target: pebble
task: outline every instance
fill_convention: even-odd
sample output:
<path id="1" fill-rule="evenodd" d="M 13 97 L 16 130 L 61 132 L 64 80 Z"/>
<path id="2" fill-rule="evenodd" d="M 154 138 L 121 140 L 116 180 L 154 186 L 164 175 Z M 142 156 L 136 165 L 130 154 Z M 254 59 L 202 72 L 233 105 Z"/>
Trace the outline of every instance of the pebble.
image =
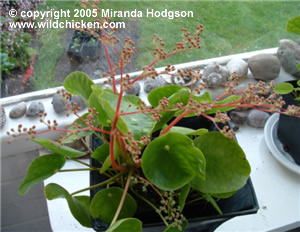
<path id="1" fill-rule="evenodd" d="M 1 129 L 5 126 L 6 122 L 6 115 L 5 110 L 1 105 L 0 107 L 0 129 Z"/>
<path id="2" fill-rule="evenodd" d="M 37 116 L 41 113 L 44 113 L 45 109 L 43 104 L 40 100 L 39 102 L 32 102 L 28 108 L 26 112 L 26 116 L 32 117 Z"/>
<path id="3" fill-rule="evenodd" d="M 19 103 L 13 107 L 9 114 L 9 117 L 13 119 L 23 117 L 21 116 L 25 115 L 27 108 L 27 104 L 25 102 L 21 102 Z"/>
<path id="4" fill-rule="evenodd" d="M 87 106 L 83 99 L 79 96 L 77 95 L 73 95 L 71 98 L 71 107 L 75 102 L 80 109 L 81 110 L 86 108 Z"/>
<path id="5" fill-rule="evenodd" d="M 151 92 L 154 89 L 164 86 L 167 83 L 160 77 L 156 77 L 156 79 L 148 78 L 145 79 L 144 84 L 144 91 L 147 93 Z"/>
<path id="6" fill-rule="evenodd" d="M 277 55 L 280 61 L 280 63 L 284 70 L 288 73 L 299 79 L 300 77 L 300 71 L 298 67 L 297 66 L 300 62 L 300 46 L 295 42 L 291 40 L 287 39 L 282 39 L 284 40 L 280 40 L 280 46 L 279 46 L 277 51 Z"/>
<path id="7" fill-rule="evenodd" d="M 137 82 L 135 82 L 132 86 L 131 84 L 131 89 L 127 89 L 125 90 L 126 94 L 129 94 L 138 96 L 140 92 L 140 90 L 141 88 L 139 83 Z"/>
<path id="8" fill-rule="evenodd" d="M 275 56 L 270 54 L 259 54 L 250 58 L 248 61 L 249 68 L 252 73 L 254 77 L 254 78 L 265 81 L 268 81 L 276 79 L 279 75 L 280 71 L 280 63 L 279 59 Z"/>
<path id="9" fill-rule="evenodd" d="M 61 95 L 60 95 L 56 93 L 57 94 L 54 94 L 52 101 L 54 111 L 57 113 L 60 113 L 66 111 L 66 107 L 67 107 L 66 103 L 61 99 Z"/>
<path id="10" fill-rule="evenodd" d="M 247 121 L 247 119 L 248 113 L 247 113 L 243 111 L 236 111 L 232 110 L 234 111 L 230 111 L 228 114 L 232 122 L 238 124 L 242 124 Z"/>
<path id="11" fill-rule="evenodd" d="M 266 122 L 270 116 L 267 112 L 260 111 L 258 110 L 253 110 L 255 109 L 251 110 L 248 116 L 247 121 L 250 126 L 257 128 L 263 128 Z"/>
<path id="12" fill-rule="evenodd" d="M 248 72 L 248 63 L 241 59 L 236 58 L 229 61 L 226 66 L 227 69 L 231 76 L 234 72 L 237 77 L 243 77 L 247 76 Z"/>
<path id="13" fill-rule="evenodd" d="M 202 80 L 207 84 L 208 88 L 215 88 L 219 86 L 219 85 L 223 85 L 227 82 L 229 75 L 229 73 L 226 68 L 216 63 L 214 63 L 207 65 L 204 69 L 203 74 L 203 78 Z"/>

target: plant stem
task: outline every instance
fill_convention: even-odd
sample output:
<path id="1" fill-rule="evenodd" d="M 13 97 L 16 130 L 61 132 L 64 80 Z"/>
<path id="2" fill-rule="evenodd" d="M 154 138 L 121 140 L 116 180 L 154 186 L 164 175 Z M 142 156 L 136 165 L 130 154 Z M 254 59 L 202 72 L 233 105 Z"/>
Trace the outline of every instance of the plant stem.
<path id="1" fill-rule="evenodd" d="M 160 216 L 162 220 L 165 224 L 167 226 L 169 226 L 168 222 L 165 219 L 163 215 L 162 215 L 157 207 L 145 198 L 136 192 L 131 188 L 131 191 L 138 197 L 145 202 L 151 207 L 155 210 L 156 213 Z"/>
<path id="2" fill-rule="evenodd" d="M 59 172 L 64 172 L 79 171 L 99 171 L 99 169 L 88 168 L 84 168 L 82 169 L 67 169 L 57 171 Z"/>
<path id="3" fill-rule="evenodd" d="M 186 206 L 188 204 L 190 204 L 197 201 L 205 199 L 204 197 L 201 197 L 194 199 L 188 202 L 186 202 Z"/>
<path id="4" fill-rule="evenodd" d="M 111 178 L 98 184 L 82 189 L 72 193 L 71 195 L 73 196 L 73 195 L 89 190 L 97 188 L 105 185 L 115 181 L 117 179 L 124 174 L 122 173 L 124 172 L 121 172 Z"/>
<path id="5" fill-rule="evenodd" d="M 130 183 L 132 174 L 133 173 L 133 169 L 132 168 L 129 172 L 126 183 L 121 199 L 117 210 L 111 223 L 112 224 L 114 224 L 117 220 L 123 206 L 126 196 L 127 195 Z"/>
<path id="6" fill-rule="evenodd" d="M 96 168 L 95 167 L 88 164 L 79 160 L 74 158 L 70 158 L 70 160 L 72 160 L 86 166 L 90 168 L 96 170 L 94 169 L 98 169 Z"/>

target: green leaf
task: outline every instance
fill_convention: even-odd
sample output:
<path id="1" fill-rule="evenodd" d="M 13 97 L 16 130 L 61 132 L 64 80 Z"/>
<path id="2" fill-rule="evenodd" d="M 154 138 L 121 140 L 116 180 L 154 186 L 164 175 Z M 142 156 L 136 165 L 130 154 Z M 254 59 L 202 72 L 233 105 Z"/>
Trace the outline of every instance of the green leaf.
<path id="1" fill-rule="evenodd" d="M 217 194 L 211 194 L 213 197 L 218 198 L 226 198 L 230 197 L 236 193 L 238 191 L 234 191 L 232 192 Z"/>
<path id="2" fill-rule="evenodd" d="M 190 185 L 186 184 L 188 185 L 183 186 L 181 189 L 181 191 L 179 195 L 179 200 L 180 212 L 182 212 L 184 208 L 187 196 L 188 196 L 190 189 Z"/>
<path id="3" fill-rule="evenodd" d="M 293 85 L 289 83 L 281 83 L 279 84 L 274 87 L 274 91 L 280 94 L 287 94 L 291 93 L 294 89 Z"/>
<path id="4" fill-rule="evenodd" d="M 63 141 L 64 144 L 73 142 L 80 139 L 81 138 L 91 134 L 95 131 L 92 130 L 85 130 L 75 134 L 70 132 L 68 132 L 62 137 Z M 74 125 L 81 126 L 81 129 L 87 128 L 86 122 L 85 124 L 80 118 L 78 119 L 76 119 L 73 124 L 69 127 L 69 130 L 74 130 Z M 88 114 L 88 113 L 85 114 L 81 116 L 85 120 Z M 64 139 L 65 138 L 67 139 Z"/>
<path id="5" fill-rule="evenodd" d="M 168 98 L 175 93 L 179 91 L 182 87 L 180 87 L 176 85 L 167 85 L 155 89 L 151 91 L 148 95 L 148 100 L 149 102 L 154 108 L 158 106 L 160 100 L 164 97 Z"/>
<path id="6" fill-rule="evenodd" d="M 151 131 L 155 123 L 153 119 L 142 113 L 137 113 L 133 114 L 120 116 L 117 123 L 117 128 L 124 134 L 126 134 L 128 130 L 134 134 L 134 138 L 138 140 L 143 136 L 148 136 Z M 113 120 L 115 116 L 115 110 L 117 106 L 118 99 L 118 95 L 113 94 L 110 90 L 104 90 L 100 100 L 103 108 L 110 119 Z M 138 97 L 129 97 L 127 95 L 122 98 L 122 101 L 120 107 L 120 111 L 127 112 L 133 112 L 138 111 L 137 109 L 140 105 L 141 101 L 138 100 Z M 139 105 L 135 105 L 135 103 L 139 103 Z"/>
<path id="7" fill-rule="evenodd" d="M 91 108 L 95 108 L 98 113 L 99 113 L 97 118 L 100 124 L 104 126 L 110 126 L 112 125 L 112 121 L 108 116 L 104 110 L 101 104 L 101 98 L 102 92 L 100 91 L 103 91 L 101 87 L 99 86 L 92 86 L 93 91 L 90 96 L 88 102 L 88 107 Z"/>
<path id="8" fill-rule="evenodd" d="M 297 83 L 298 86 L 300 86 L 300 80 L 298 80 Z"/>
<path id="9" fill-rule="evenodd" d="M 211 203 L 214 208 L 216 209 L 219 214 L 223 214 L 221 210 L 213 197 L 209 194 L 203 194 L 204 198 Z"/>
<path id="10" fill-rule="evenodd" d="M 188 226 L 188 222 L 187 220 L 183 220 L 181 225 L 179 226 L 182 228 L 178 228 L 178 225 L 177 227 L 175 222 L 170 224 L 170 225 L 166 227 L 166 229 L 162 232 L 180 232 L 184 231 L 187 226 Z"/>
<path id="11" fill-rule="evenodd" d="M 32 162 L 29 167 L 26 175 L 23 181 L 19 187 L 17 192 L 21 195 L 22 195 L 26 194 L 34 185 L 48 178 L 56 173 L 62 168 L 65 163 L 66 159 L 64 156 L 57 154 L 47 154 L 49 155 L 44 155 L 36 158 Z"/>
<path id="12" fill-rule="evenodd" d="M 197 177 L 191 181 L 191 187 L 201 192 L 206 193 L 215 194 L 226 193 L 230 192 L 235 191 L 243 187 L 248 179 L 251 171 L 250 166 L 242 149 L 235 140 L 229 138 L 225 136 L 218 132 L 210 132 L 200 136 L 194 140 L 195 146 L 199 148 L 203 153 L 205 157 L 206 161 L 206 175 L 205 180 Z"/>
<path id="13" fill-rule="evenodd" d="M 161 189 L 166 190 L 175 190 L 180 188 L 192 180 L 195 176 L 204 179 L 205 173 L 205 159 L 201 151 L 194 146 L 192 140 L 188 137 L 182 134 L 174 132 L 170 132 L 157 138 L 150 142 L 143 153 L 142 168 L 143 171 L 148 180 Z"/>
<path id="14" fill-rule="evenodd" d="M 91 202 L 90 209 L 91 214 L 93 218 L 98 218 L 103 221 L 110 224 L 116 212 L 118 207 L 124 190 L 120 188 L 116 187 L 109 187 L 111 188 L 104 189 L 98 192 L 94 197 Z M 123 206 L 119 215 L 118 219 L 124 219 L 122 218 L 132 217 L 136 211 L 137 207 L 137 203 L 131 195 L 127 193 L 125 199 Z"/>
<path id="15" fill-rule="evenodd" d="M 295 16 L 297 17 L 294 17 L 289 20 L 288 21 L 288 22 L 286 26 L 286 30 L 289 32 L 295 33 L 299 35 L 300 35 L 300 16 Z"/>
<path id="16" fill-rule="evenodd" d="M 64 156 L 69 158 L 73 158 L 82 156 L 86 155 L 86 152 L 82 152 L 64 145 L 63 146 L 58 143 L 48 139 L 32 139 L 33 141 L 46 148 L 56 153 Z"/>
<path id="17" fill-rule="evenodd" d="M 89 97 L 92 92 L 92 90 L 91 86 L 95 84 L 93 82 L 88 76 L 88 75 L 82 72 L 74 72 L 69 75 L 68 75 L 64 81 L 64 87 L 66 90 L 74 95 L 78 95 L 82 97 L 84 101 L 88 102 Z"/>
<path id="18" fill-rule="evenodd" d="M 225 105 L 234 101 L 236 101 L 240 99 L 240 96 L 234 95 L 232 95 L 222 100 L 217 102 L 215 105 Z M 226 112 L 236 108 L 237 107 L 217 107 L 205 112 L 207 114 L 213 114 L 217 112 L 219 110 L 221 112 Z"/>
<path id="19" fill-rule="evenodd" d="M 105 160 L 109 155 L 109 144 L 107 143 L 105 143 L 100 146 L 93 152 L 91 156 L 95 159 L 101 162 L 102 164 Z"/>
<path id="20" fill-rule="evenodd" d="M 169 131 L 170 132 L 176 132 L 186 135 L 194 135 L 198 136 L 208 132 L 208 130 L 203 128 L 196 130 L 184 127 L 177 126 L 173 126 Z M 164 128 L 168 127 L 166 126 L 164 127 L 162 128 Z"/>
<path id="21" fill-rule="evenodd" d="M 91 227 L 89 207 L 90 201 L 90 197 L 86 196 L 78 196 L 72 197 L 69 193 L 69 192 L 59 185 L 52 183 L 50 183 L 45 187 L 44 192 L 47 199 L 50 200 L 61 198 L 62 198 L 66 199 L 70 210 L 74 218 L 83 226 L 87 227 Z"/>
<path id="22" fill-rule="evenodd" d="M 142 232 L 142 222 L 139 220 L 135 218 L 125 218 L 127 219 L 122 219 L 117 221 L 106 230 L 106 232 Z"/>
<path id="23" fill-rule="evenodd" d="M 181 89 L 169 97 L 169 106 L 165 109 L 172 109 L 174 104 L 179 103 L 183 103 L 183 105 L 186 105 L 188 101 L 190 94 L 190 92 L 188 88 L 181 88 Z M 165 111 L 161 111 L 160 113 L 162 117 L 159 122 L 156 123 L 154 128 L 153 131 L 154 132 L 162 128 L 176 113 L 175 111 L 169 111 L 171 112 Z"/>

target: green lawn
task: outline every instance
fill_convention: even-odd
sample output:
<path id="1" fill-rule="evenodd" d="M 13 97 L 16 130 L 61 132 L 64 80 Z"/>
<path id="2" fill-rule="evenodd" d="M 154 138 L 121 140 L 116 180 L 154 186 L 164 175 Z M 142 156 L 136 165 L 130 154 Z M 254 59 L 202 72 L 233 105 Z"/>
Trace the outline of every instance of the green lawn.
<path id="1" fill-rule="evenodd" d="M 192 10 L 195 16 L 191 18 L 178 18 L 174 19 L 156 18 L 131 18 L 113 19 L 126 21 L 133 20 L 138 21 L 138 29 L 140 34 L 140 38 L 138 42 L 137 67 L 139 69 L 148 64 L 153 60 L 153 54 L 152 35 L 156 32 L 165 42 L 165 48 L 170 51 L 174 48 L 174 44 L 181 40 L 180 28 L 187 28 L 191 33 L 198 24 L 204 24 L 204 31 L 201 37 L 201 49 L 191 52 L 177 55 L 166 61 L 162 61 L 156 65 L 161 66 L 171 63 L 174 64 L 244 52 L 258 50 L 266 48 L 277 47 L 280 39 L 287 38 L 297 40 L 298 36 L 285 32 L 285 25 L 287 20 L 299 14 L 300 3 L 295 1 L 187 1 L 103 1 L 103 8 L 118 10 L 132 10 L 136 9 L 145 12 L 147 8 L 151 8 L 161 11 L 165 9 L 170 10 L 188 11 Z M 40 41 L 44 44 L 39 53 L 40 57 L 35 66 L 35 90 L 39 89 L 48 88 L 61 83 L 52 82 L 55 78 L 55 66 L 60 56 L 65 48 L 60 45 L 63 35 L 63 29 L 47 29 L 45 35 L 41 37 Z M 70 9 L 72 13 L 74 9 L 80 8 L 79 1 L 74 2 L 68 1 L 48 1 L 47 6 L 56 6 L 56 9 Z M 68 18 L 69 21 L 75 18 Z"/>

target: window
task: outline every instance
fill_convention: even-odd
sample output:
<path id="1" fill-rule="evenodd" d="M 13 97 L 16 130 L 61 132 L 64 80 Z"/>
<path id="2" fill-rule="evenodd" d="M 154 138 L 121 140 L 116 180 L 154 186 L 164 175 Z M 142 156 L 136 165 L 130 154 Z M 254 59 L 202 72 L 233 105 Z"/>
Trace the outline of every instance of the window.
<path id="1" fill-rule="evenodd" d="M 205 27 L 200 40 L 201 49 L 191 52 L 177 55 L 166 61 L 159 62 L 156 67 L 160 67 L 170 63 L 175 64 L 245 52 L 277 47 L 280 39 L 286 38 L 297 40 L 296 35 L 286 32 L 285 25 L 288 19 L 298 15 L 299 7 L 299 2 L 293 1 L 162 1 L 103 1 L 100 6 L 101 10 L 98 15 L 111 17 L 112 26 L 121 27 L 115 35 L 122 39 L 129 35 L 135 43 L 137 54 L 133 57 L 132 62 L 125 67 L 125 72 L 133 72 L 141 69 L 153 60 L 153 49 L 152 36 L 155 32 L 165 42 L 165 51 L 172 51 L 176 42 L 180 42 L 183 27 L 192 33 L 200 23 Z M 73 71 L 84 71 L 93 79 L 100 79 L 109 67 L 103 46 L 90 36 L 70 28 L 77 23 L 95 23 L 95 11 L 89 8 L 89 10 L 80 6 L 80 1 L 49 1 L 24 0 L 20 1 L 1 1 L 1 34 L 1 97 L 60 86 L 67 75 Z M 17 22 L 22 23 L 27 22 L 26 27 L 13 29 Z M 15 9 L 17 16 L 13 17 L 9 15 Z M 115 57 L 113 49 L 108 49 L 110 53 Z M 34 27 L 30 29 L 31 22 Z"/>

